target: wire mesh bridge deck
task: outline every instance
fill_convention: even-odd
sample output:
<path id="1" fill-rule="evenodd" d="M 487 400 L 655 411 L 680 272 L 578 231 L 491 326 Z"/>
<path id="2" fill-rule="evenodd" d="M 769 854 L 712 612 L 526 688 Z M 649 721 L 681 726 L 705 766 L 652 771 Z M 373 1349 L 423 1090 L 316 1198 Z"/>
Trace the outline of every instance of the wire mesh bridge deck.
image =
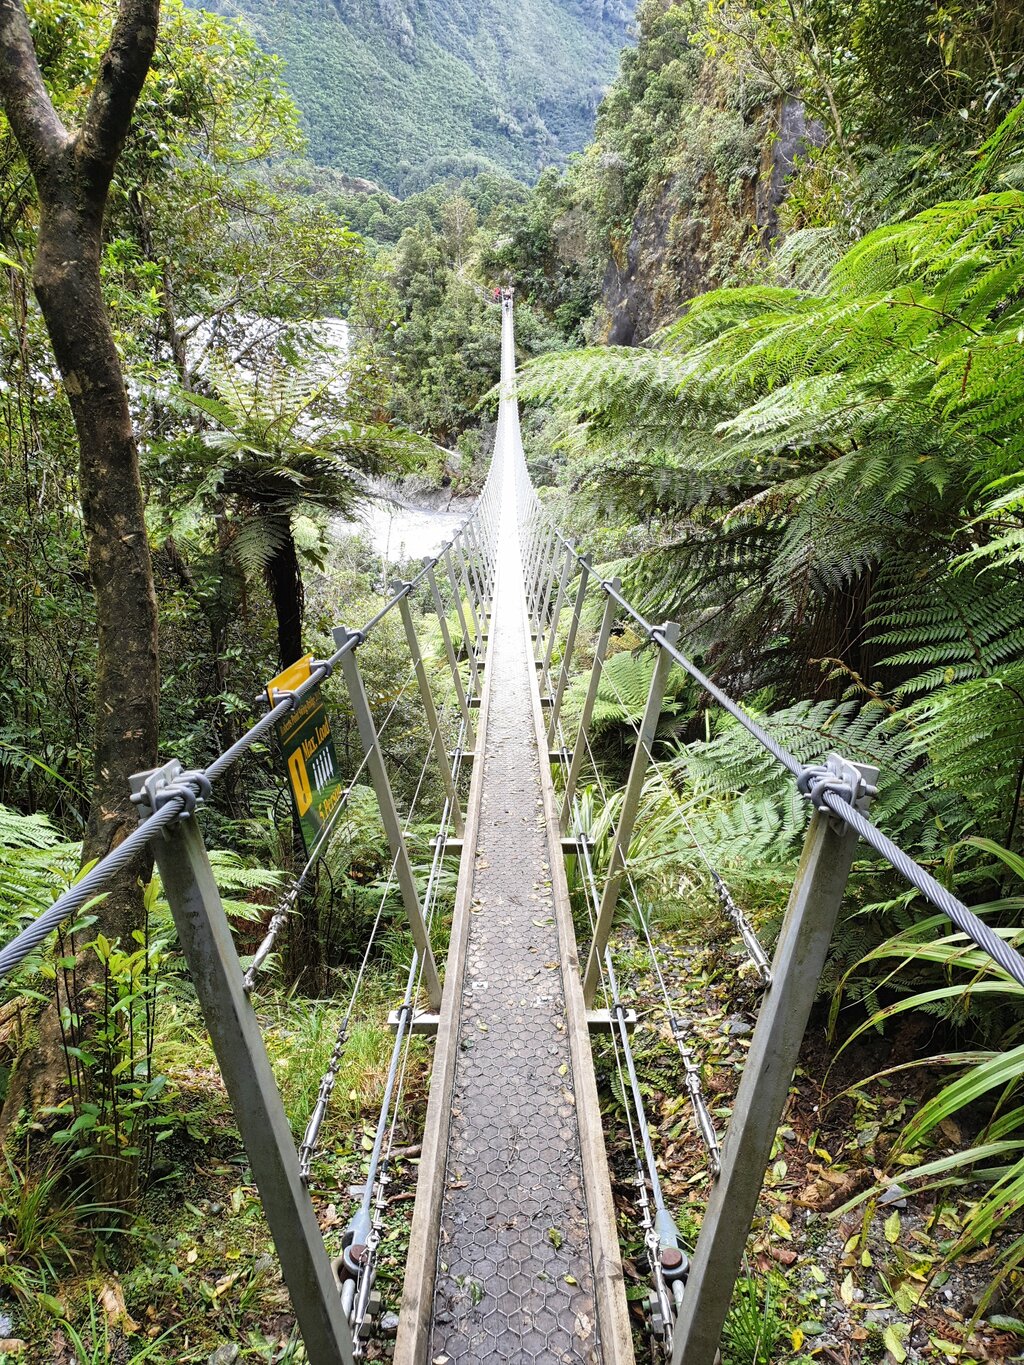
<path id="1" fill-rule="evenodd" d="M 339 1365 L 382 1350 L 377 1271 L 413 1034 L 434 1034 L 433 1061 L 394 1357 L 397 1364 L 627 1365 L 636 1358 L 712 1365 L 853 858 L 861 842 L 892 866 L 1008 979 L 1024 986 L 1024 959 L 873 824 L 868 815 L 878 773 L 833 754 L 810 767 L 800 762 L 681 651 L 676 624 L 653 625 L 559 533 L 530 482 L 522 451 L 516 398 L 512 294 L 502 304 L 502 394 L 494 458 L 483 494 L 457 535 L 358 630 L 338 626 L 331 657 L 308 660 L 271 694 L 269 711 L 203 770 L 184 771 L 174 760 L 133 780 L 140 826 L 0 951 L 0 977 L 12 971 L 151 847 L 274 1239 L 308 1358 L 315 1365 Z M 674 1006 L 629 857 L 645 782 L 663 783 L 670 802 L 678 795 L 657 761 L 655 738 L 671 669 L 681 669 L 795 780 L 809 811 L 804 851 L 772 958 L 710 862 L 705 874 L 761 988 L 760 1011 L 725 1137 L 717 1133 L 686 1024 Z M 288 1123 L 251 1000 L 360 789 L 372 786 L 391 865 L 319 1091 L 298 1148 Z M 304 806 L 314 818 L 305 863 L 267 921 L 264 939 L 243 970 L 195 814 L 220 776 L 277 726 L 314 713 L 333 674 L 340 673 L 362 756 L 343 786 L 320 749 L 315 781 L 330 797 Z M 392 1016 L 393 1044 L 365 1176 L 339 1240 L 326 1246 L 310 1196 L 359 994 L 393 896 L 399 895 L 412 945 L 404 994 Z M 646 944 L 663 999 L 662 1027 L 677 1049 L 679 1086 L 706 1156 L 710 1194 L 695 1245 L 683 1245 L 668 1202 L 633 1054 L 630 1016 L 616 976 L 611 936 L 624 903 Z M 591 748 L 590 728 L 600 689 L 617 692 L 608 646 L 619 624 L 627 621 L 650 648 L 651 676 L 624 788 L 609 792 Z M 615 1077 L 634 1169 L 633 1239 L 642 1239 L 648 1279 L 644 1334 L 629 1317 L 590 1037 L 599 1033 Z M 411 698 L 419 707 L 426 741 L 415 794 L 400 810 L 389 777 L 386 740 L 396 709 Z M 385 621 L 404 637 L 409 663 L 385 704 L 368 696 L 360 652 Z M 459 865 L 446 964 L 435 961 L 446 858 Z M 412 833 L 431 783 L 439 796 L 435 835 L 425 856 Z M 577 695 L 570 726 L 564 704 L 571 683 Z M 594 800 L 608 817 L 597 838 Z M 569 896 L 567 864 L 575 870 L 575 902 Z"/>
<path id="2" fill-rule="evenodd" d="M 471 911 L 449 967 L 451 1026 L 440 1038 L 428 1129 L 436 1128 L 438 1146 L 448 1150 L 421 1191 L 406 1303 L 413 1309 L 402 1314 L 396 1358 L 484 1362 L 485 1361 L 594 1362 L 603 1359 L 596 1311 L 595 1251 L 617 1263 L 604 1168 L 584 1170 L 584 1151 L 594 1147 L 593 1130 L 600 1130 L 594 1087 L 577 1085 L 578 1060 L 589 1067 L 585 1022 L 567 901 L 551 864 L 561 856 L 557 839 L 552 850 L 540 754 L 548 764 L 529 622 L 524 607 L 516 474 L 522 460 L 516 404 L 509 389 L 515 371 L 511 311 L 506 307 L 502 374 L 507 387 L 500 410 L 493 477 L 499 481 L 496 574 L 477 753 L 479 814 L 473 848 L 463 857 Z M 607 1354 L 614 1361 L 628 1342 L 624 1313 L 606 1324 L 621 1348 Z M 434 1219 L 438 1193 L 429 1186 L 443 1176 L 439 1224 Z M 591 1221 L 590 1207 L 603 1208 L 603 1228 Z M 580 1125 L 589 1125 L 590 1146 L 581 1143 Z"/>

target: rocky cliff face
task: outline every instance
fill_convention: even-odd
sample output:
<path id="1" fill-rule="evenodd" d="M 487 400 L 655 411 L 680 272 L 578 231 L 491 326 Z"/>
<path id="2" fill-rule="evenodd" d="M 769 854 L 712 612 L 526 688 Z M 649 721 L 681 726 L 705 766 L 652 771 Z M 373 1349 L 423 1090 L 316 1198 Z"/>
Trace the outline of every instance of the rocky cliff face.
<path id="1" fill-rule="evenodd" d="M 614 243 L 613 257 L 605 271 L 599 337 L 613 344 L 638 344 L 678 316 L 687 299 L 734 279 L 741 262 L 754 248 L 770 246 L 778 231 L 778 209 L 785 196 L 787 178 L 798 160 L 821 141 L 821 128 L 808 122 L 800 102 L 780 97 L 742 117 L 737 110 L 710 106 L 705 123 L 717 123 L 723 155 L 711 157 L 696 154 L 697 138 L 681 144 L 674 172 L 659 185 L 650 187 L 637 208 L 630 233 Z M 710 79 L 698 84 L 697 102 L 713 94 Z"/>

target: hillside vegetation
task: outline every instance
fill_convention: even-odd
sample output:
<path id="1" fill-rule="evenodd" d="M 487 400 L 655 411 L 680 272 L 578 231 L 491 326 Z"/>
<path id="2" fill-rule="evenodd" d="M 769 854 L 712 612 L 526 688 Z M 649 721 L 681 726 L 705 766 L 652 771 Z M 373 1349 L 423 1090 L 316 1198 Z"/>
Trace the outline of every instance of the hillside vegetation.
<path id="1" fill-rule="evenodd" d="M 285 59 L 285 80 L 302 113 L 314 159 L 405 193 L 427 187 L 446 172 L 501 167 L 526 180 L 583 145 L 591 131 L 595 109 L 613 74 L 632 8 L 631 0 L 527 0 L 511 5 L 488 0 L 221 0 L 206 7 L 248 19 L 261 46 Z"/>

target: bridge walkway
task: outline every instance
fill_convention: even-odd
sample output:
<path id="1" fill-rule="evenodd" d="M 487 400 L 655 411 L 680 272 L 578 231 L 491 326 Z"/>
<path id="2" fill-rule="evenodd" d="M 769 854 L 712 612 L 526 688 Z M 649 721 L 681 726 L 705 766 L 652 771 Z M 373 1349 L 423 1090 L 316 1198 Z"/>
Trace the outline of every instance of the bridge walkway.
<path id="1" fill-rule="evenodd" d="M 551 775 L 539 752 L 543 732 L 521 558 L 515 470 L 521 456 L 511 311 L 506 308 L 503 329 L 503 395 L 494 454 L 501 492 L 496 575 L 474 775 L 477 811 L 460 870 L 463 935 L 456 935 L 449 961 L 443 1010 L 452 1016 L 439 1032 L 428 1137 L 437 1139 L 444 1185 L 439 1197 L 422 1165 L 416 1213 L 429 1219 L 431 1205 L 439 1206 L 433 1284 L 414 1228 L 406 1294 L 422 1311 L 404 1312 L 399 1337 L 396 1359 L 472 1365 L 496 1361 L 596 1365 L 627 1358 L 620 1347 L 629 1340 L 624 1307 L 599 1310 L 594 1249 L 605 1270 L 618 1256 L 576 950 L 560 858 L 557 823 L 547 791 Z M 619 1342 L 618 1349 L 602 1352 L 602 1327 Z"/>

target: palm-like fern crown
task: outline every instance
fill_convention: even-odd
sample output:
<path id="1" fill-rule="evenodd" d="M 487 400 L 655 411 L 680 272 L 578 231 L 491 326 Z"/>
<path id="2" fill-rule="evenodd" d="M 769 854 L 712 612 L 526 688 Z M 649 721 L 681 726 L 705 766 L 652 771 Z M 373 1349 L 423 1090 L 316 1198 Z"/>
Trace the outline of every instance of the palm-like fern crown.
<path id="1" fill-rule="evenodd" d="M 185 394 L 185 401 L 204 420 L 203 444 L 214 460 L 205 470 L 197 495 L 202 499 L 215 495 L 231 499 L 243 513 L 232 548 L 236 558 L 247 573 L 260 573 L 293 530 L 296 518 L 312 507 L 348 513 L 364 494 L 368 478 L 407 467 L 415 457 L 433 453 L 433 446 L 422 438 L 384 423 L 363 421 L 347 396 L 344 375 L 324 371 L 323 365 L 300 365 L 291 356 L 252 375 L 236 367 L 210 365 L 209 394 Z"/>
<path id="2" fill-rule="evenodd" d="M 650 544 L 629 569 L 630 585 L 653 613 L 680 618 L 694 648 L 733 686 L 748 691 L 769 682 L 782 697 L 797 698 L 814 680 L 816 658 L 831 658 L 828 689 L 842 676 L 855 683 L 849 702 L 822 702 L 838 726 L 868 706 L 900 779 L 920 793 L 909 806 L 933 844 L 938 820 L 1013 834 L 1024 753 L 1024 597 L 1017 582 L 1024 540 L 1024 192 L 1020 184 L 1024 111 L 1018 108 L 988 142 L 963 187 L 968 194 L 880 228 L 840 255 L 833 234 L 810 233 L 790 243 L 779 264 L 793 283 L 719 290 L 693 300 L 683 317 L 641 349 L 602 348 L 545 357 L 525 367 L 520 395 L 553 406 L 576 427 L 568 440 L 572 494 L 564 515 L 591 518 L 592 507 L 650 525 Z M 921 794 L 937 787 L 967 804 L 940 817 Z M 819 724 L 816 758 L 830 745 Z"/>

